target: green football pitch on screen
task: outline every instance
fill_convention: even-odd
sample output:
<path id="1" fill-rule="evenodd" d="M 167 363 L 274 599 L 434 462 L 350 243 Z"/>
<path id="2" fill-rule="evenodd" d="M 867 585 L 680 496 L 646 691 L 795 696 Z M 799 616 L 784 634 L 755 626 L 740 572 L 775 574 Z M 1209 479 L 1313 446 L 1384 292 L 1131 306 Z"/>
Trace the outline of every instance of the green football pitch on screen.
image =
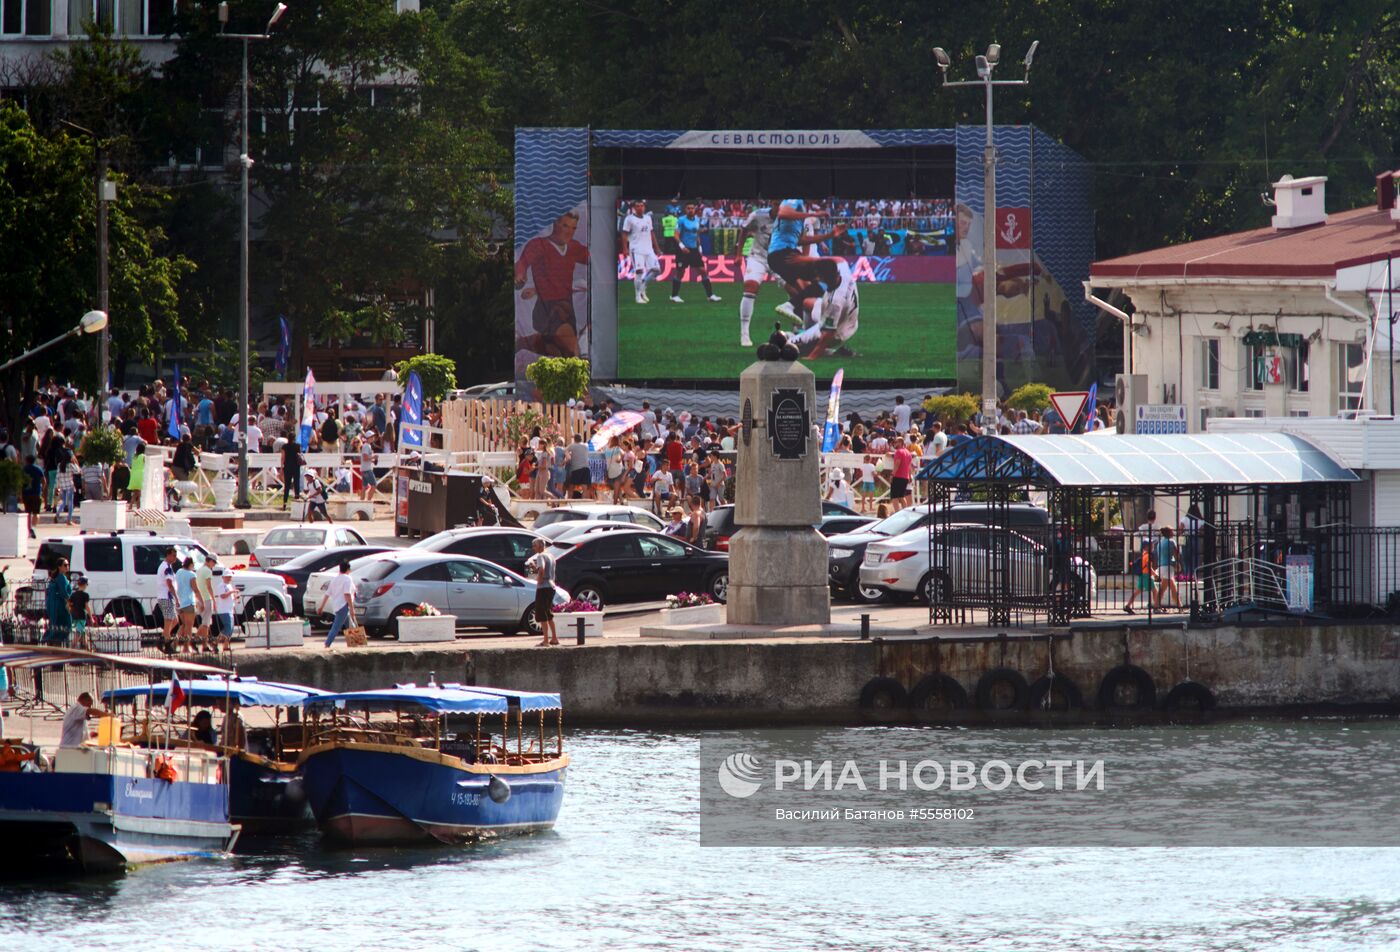
<path id="1" fill-rule="evenodd" d="M 632 282 L 628 280 L 618 283 L 618 377 L 623 380 L 732 379 L 755 360 L 755 349 L 740 347 L 739 307 L 743 285 L 734 283 L 712 285 L 722 301 L 708 302 L 699 283 L 682 284 L 680 305 L 670 301 L 670 282 L 651 282 L 648 291 L 650 303 L 635 304 Z M 924 382 L 956 378 L 956 305 L 954 284 L 860 282 L 860 328 L 845 344 L 855 356 L 832 354 L 807 362 L 819 378 L 826 379 L 843 367 L 846 381 L 873 380 L 916 380 Z M 777 320 L 788 334 L 794 331 L 790 321 L 773 310 L 787 299 L 776 283 L 763 284 L 755 304 L 750 333 L 754 346 L 769 337 Z"/>

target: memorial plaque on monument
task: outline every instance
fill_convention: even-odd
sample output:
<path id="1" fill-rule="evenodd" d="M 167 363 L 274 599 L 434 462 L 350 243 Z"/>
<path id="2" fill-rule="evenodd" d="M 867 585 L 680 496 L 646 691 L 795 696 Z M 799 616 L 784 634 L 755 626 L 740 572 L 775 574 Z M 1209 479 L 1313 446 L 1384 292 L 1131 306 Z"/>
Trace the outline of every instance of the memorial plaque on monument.
<path id="1" fill-rule="evenodd" d="M 767 418 L 767 426 L 774 456 L 782 460 L 797 460 L 806 457 L 811 428 L 811 420 L 805 392 L 798 389 L 780 388 L 774 389 Z"/>

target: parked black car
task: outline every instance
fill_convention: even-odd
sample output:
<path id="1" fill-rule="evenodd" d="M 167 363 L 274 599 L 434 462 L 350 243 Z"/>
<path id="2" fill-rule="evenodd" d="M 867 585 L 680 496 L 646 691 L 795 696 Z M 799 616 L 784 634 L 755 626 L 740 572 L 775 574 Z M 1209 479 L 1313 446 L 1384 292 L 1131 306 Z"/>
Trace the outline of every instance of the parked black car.
<path id="1" fill-rule="evenodd" d="M 886 596 L 880 589 L 864 588 L 859 585 L 859 570 L 868 545 L 927 525 L 934 519 L 932 507 L 927 504 L 903 509 L 884 519 L 853 532 L 829 537 L 829 582 L 834 594 L 858 602 L 876 602 Z M 1028 504 L 1012 504 L 1007 511 L 1008 527 L 1022 529 L 1049 526 L 1048 510 Z M 982 503 L 957 503 L 948 508 L 951 522 L 970 523 L 990 523 L 994 510 Z"/>
<path id="2" fill-rule="evenodd" d="M 472 556 L 500 565 L 528 578 L 525 563 L 532 553 L 532 540 L 542 537 L 529 530 L 494 527 L 475 527 L 462 529 L 446 530 L 412 545 L 413 550 Z"/>
<path id="3" fill-rule="evenodd" d="M 727 594 L 729 571 L 727 554 L 706 551 L 670 537 L 652 533 L 610 532 L 581 540 L 575 548 L 557 558 L 557 583 L 576 599 L 590 603 L 600 610 L 607 604 L 619 602 L 654 601 L 684 591 L 708 594 L 722 602 Z"/>
<path id="4" fill-rule="evenodd" d="M 283 577 L 286 582 L 292 611 L 296 616 L 305 614 L 303 601 L 307 580 L 312 573 L 326 570 L 334 567 L 344 560 L 353 560 L 362 556 L 388 551 L 388 546 L 364 545 L 360 546 L 343 546 L 331 549 L 321 549 L 313 550 L 282 563 L 267 571 L 271 574 Z"/>
<path id="5" fill-rule="evenodd" d="M 708 514 L 706 526 L 702 533 L 702 543 L 705 549 L 716 551 L 727 551 L 730 537 L 738 530 L 734 518 L 734 506 L 731 504 L 717 507 Z M 853 518 L 866 518 L 845 506 L 825 499 L 822 503 L 823 522 L 816 526 L 821 532 L 828 518 L 839 516 Z M 823 535 L 829 534 L 823 531 Z"/>

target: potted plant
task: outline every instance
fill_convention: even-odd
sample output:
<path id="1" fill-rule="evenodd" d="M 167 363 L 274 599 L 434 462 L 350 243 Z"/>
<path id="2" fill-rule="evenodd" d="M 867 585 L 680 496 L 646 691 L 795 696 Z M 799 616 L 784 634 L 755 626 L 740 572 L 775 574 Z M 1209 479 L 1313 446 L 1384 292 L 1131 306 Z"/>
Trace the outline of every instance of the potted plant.
<path id="1" fill-rule="evenodd" d="M 97 465 L 102 467 L 105 485 L 107 475 L 114 464 L 125 458 L 121 435 L 114 427 L 104 426 L 95 428 L 87 433 L 79 447 L 78 454 L 84 466 Z M 81 528 L 87 531 L 112 532 L 125 530 L 127 526 L 127 503 L 122 500 L 106 500 L 84 499 L 80 507 L 79 517 Z"/>
<path id="2" fill-rule="evenodd" d="M 577 635 L 579 621 L 583 621 L 585 638 L 599 638 L 603 636 L 603 614 L 587 602 L 576 599 L 572 599 L 562 604 L 556 604 L 554 611 L 554 619 L 557 633 L 561 639 Z"/>
<path id="3" fill-rule="evenodd" d="M 456 616 L 444 614 L 433 605 L 424 602 L 403 610 L 397 617 L 397 631 L 399 643 L 451 642 L 455 637 Z"/>
<path id="4" fill-rule="evenodd" d="M 666 597 L 667 607 L 661 611 L 665 623 L 677 625 L 696 624 L 722 624 L 725 620 L 725 607 L 708 594 L 700 593 L 681 592 Z"/>
<path id="5" fill-rule="evenodd" d="M 263 608 L 257 610 L 252 617 L 252 624 L 245 626 L 245 646 L 257 648 L 292 647 L 303 647 L 304 623 L 298 619 L 288 619 L 276 608 Z"/>
<path id="6" fill-rule="evenodd" d="M 27 517 L 23 512 L 10 512 L 10 499 L 17 500 L 23 489 L 25 477 L 19 463 L 7 459 L 0 461 L 0 557 L 27 557 L 28 527 Z"/>

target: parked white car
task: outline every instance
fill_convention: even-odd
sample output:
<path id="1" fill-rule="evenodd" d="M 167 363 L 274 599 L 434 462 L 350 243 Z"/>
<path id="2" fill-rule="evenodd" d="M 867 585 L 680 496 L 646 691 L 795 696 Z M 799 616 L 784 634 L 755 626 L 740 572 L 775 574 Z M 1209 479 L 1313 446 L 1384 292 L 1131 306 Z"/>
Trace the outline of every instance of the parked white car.
<path id="1" fill-rule="evenodd" d="M 1011 596 L 1043 596 L 1050 588 L 1053 573 L 1052 556 L 1046 546 L 1014 530 L 969 523 L 938 528 L 930 561 L 929 528 L 918 528 L 887 540 L 868 544 L 859 572 L 860 585 L 906 598 L 919 597 L 926 601 L 939 596 L 946 598 L 952 594 L 997 597 L 1003 595 L 988 577 L 989 552 L 1007 551 Z M 1096 571 L 1080 557 L 1071 557 L 1068 583 L 1076 600 L 1093 599 L 1096 589 Z"/>
<path id="2" fill-rule="evenodd" d="M 659 531 L 665 528 L 665 523 L 647 510 L 632 506 L 608 504 L 579 503 L 558 506 L 542 513 L 537 517 L 533 526 L 534 531 L 544 534 L 544 528 L 564 521 L 610 521 L 631 523 Z"/>
<path id="3" fill-rule="evenodd" d="M 355 530 L 348 527 L 334 524 L 300 524 L 293 523 L 276 526 L 268 531 L 254 549 L 249 561 L 249 567 L 272 568 L 310 551 L 353 545 L 367 545 L 366 540 Z"/>
<path id="4" fill-rule="evenodd" d="M 303 614 L 314 622 L 321 617 L 318 610 L 325 595 L 330 582 L 339 572 L 338 565 L 327 569 L 314 572 L 308 576 L 304 589 L 302 598 Z M 352 572 L 361 566 L 375 560 L 395 559 L 410 555 L 419 555 L 423 552 L 419 549 L 411 548 L 393 549 L 375 554 L 358 557 L 350 561 Z"/>
<path id="5" fill-rule="evenodd" d="M 156 603 L 163 595 L 157 584 L 157 572 L 168 548 L 174 547 L 180 560 L 190 555 L 199 566 L 210 552 L 193 539 L 159 535 L 153 531 L 130 530 L 119 533 L 62 536 L 43 541 L 36 556 L 32 585 L 16 592 L 18 609 L 30 615 L 41 615 L 44 611 L 44 591 L 50 567 L 60 559 L 68 559 L 71 576 L 85 576 L 93 612 L 100 617 L 108 613 L 145 625 L 156 621 Z M 289 614 L 293 606 L 283 579 L 269 572 L 233 570 L 232 583 L 239 593 L 238 611 L 247 619 L 261 609 L 272 609 Z"/>

